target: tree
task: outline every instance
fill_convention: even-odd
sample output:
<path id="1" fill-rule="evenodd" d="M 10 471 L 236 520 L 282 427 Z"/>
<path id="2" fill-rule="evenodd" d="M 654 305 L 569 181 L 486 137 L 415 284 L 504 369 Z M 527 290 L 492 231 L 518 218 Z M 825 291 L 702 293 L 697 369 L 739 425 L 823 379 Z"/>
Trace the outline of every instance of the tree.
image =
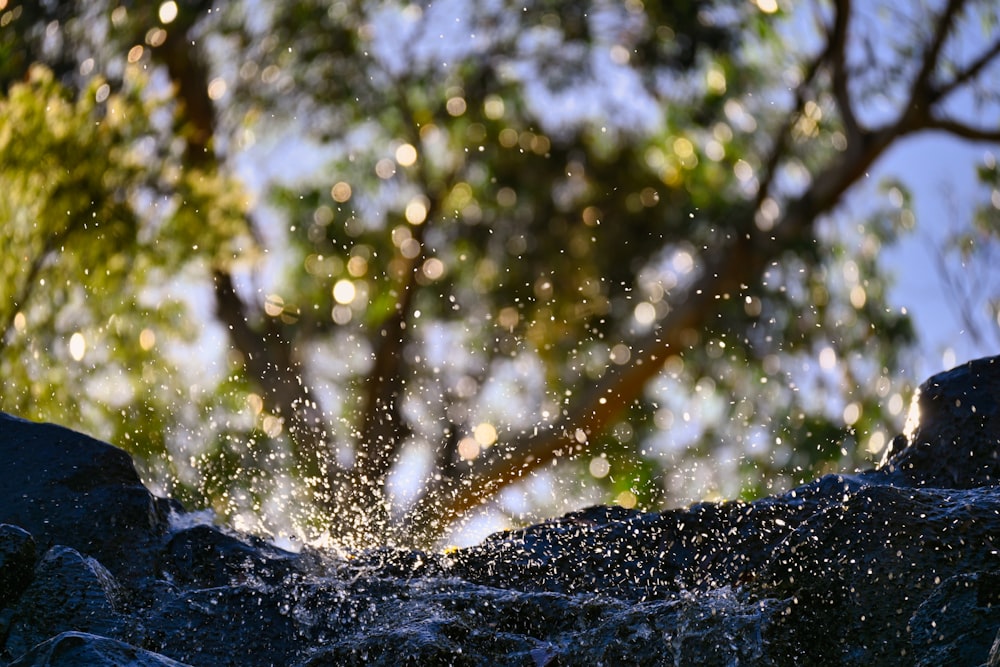
<path id="1" fill-rule="evenodd" d="M 752 496 L 831 467 L 852 466 L 885 441 L 902 411 L 901 389 L 890 382 L 914 337 L 907 316 L 884 307 L 888 279 L 878 252 L 914 222 L 898 186 L 859 222 L 837 208 L 890 146 L 922 131 L 996 143 L 1000 132 L 975 120 L 996 110 L 997 12 L 991 3 L 954 0 L 939 6 L 855 8 L 850 1 L 805 3 L 785 12 L 774 2 L 626 3 L 388 3 L 299 1 L 291 5 L 235 4 L 220 12 L 204 2 L 167 2 L 151 8 L 83 3 L 6 9 L 4 98 L 0 125 L 5 178 L 20 184 L 3 202 L 6 261 L 1 369 L 4 409 L 98 428 L 143 456 L 150 473 L 176 494 L 245 517 L 274 516 L 275 503 L 303 508 L 294 530 L 325 530 L 338 545 L 431 544 L 457 519 L 514 483 L 547 473 L 580 483 L 589 498 L 647 507 L 685 495 L 683 476 L 709 459 L 738 473 L 737 491 Z M 238 178 L 258 136 L 284 168 L 323 157 L 323 167 L 255 183 Z M 193 339 L 199 321 L 219 347 L 194 353 L 176 342 Z M 423 481 L 405 489 L 392 481 L 401 468 Z"/>

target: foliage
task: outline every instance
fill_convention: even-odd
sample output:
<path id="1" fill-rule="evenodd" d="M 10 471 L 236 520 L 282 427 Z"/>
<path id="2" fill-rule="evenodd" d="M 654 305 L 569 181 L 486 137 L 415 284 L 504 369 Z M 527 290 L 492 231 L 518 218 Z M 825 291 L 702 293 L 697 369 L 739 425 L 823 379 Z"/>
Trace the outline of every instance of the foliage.
<path id="1" fill-rule="evenodd" d="M 301 0 L 286 6 L 238 2 L 220 12 L 196 2 L 143 7 L 80 4 L 56 18 L 21 9 L 0 44 L 6 54 L 0 156 L 12 187 L 0 202 L 5 247 L 2 328 L 3 409 L 98 430 L 142 456 L 150 474 L 171 492 L 273 530 L 324 531 L 338 544 L 433 543 L 457 519 L 485 501 L 510 514 L 559 511 L 561 499 L 651 507 L 715 494 L 756 496 L 830 469 L 861 465 L 898 430 L 905 387 L 893 382 L 915 337 L 906 315 L 887 308 L 888 277 L 881 252 L 914 224 L 904 187 L 888 185 L 886 200 L 858 216 L 839 207 L 881 155 L 905 137 L 930 129 L 993 142 L 997 134 L 954 115 L 954 98 L 977 90 L 976 110 L 996 109 L 989 91 L 999 47 L 991 33 L 958 50 L 974 19 L 996 21 L 990 3 L 952 1 L 943 8 L 916 7 L 900 24 L 909 39 L 880 40 L 874 30 L 900 16 L 854 9 L 849 1 L 806 3 L 786 12 L 767 2 L 603 3 L 379 3 Z M 504 490 L 519 483 L 536 507 L 526 508 Z M 271 161 L 273 177 L 236 178 Z M 57 47 L 40 38 L 42 20 L 59 36 Z M 993 224 L 989 207 L 969 230 Z M 100 31 L 80 31 L 84 15 Z"/>

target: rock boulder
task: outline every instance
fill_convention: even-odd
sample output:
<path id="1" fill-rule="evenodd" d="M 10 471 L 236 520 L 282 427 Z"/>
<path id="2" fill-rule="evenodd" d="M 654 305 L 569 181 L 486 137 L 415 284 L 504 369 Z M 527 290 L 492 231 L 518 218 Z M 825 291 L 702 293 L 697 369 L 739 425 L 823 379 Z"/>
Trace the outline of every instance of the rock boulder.
<path id="1" fill-rule="evenodd" d="M 821 478 L 785 493 L 751 502 L 706 503 L 654 513 L 596 506 L 527 528 L 495 534 L 477 546 L 446 554 L 375 550 L 349 558 L 308 550 L 294 554 L 228 529 L 167 520 L 185 512 L 177 503 L 152 496 L 142 485 L 128 456 L 112 446 L 58 426 L 35 424 L 0 413 L 0 667 L 110 665 L 221 667 L 231 665 L 763 665 L 1000 665 L 1000 462 L 1000 357 L 977 360 L 928 379 L 919 389 L 919 414 L 879 469 Z"/>

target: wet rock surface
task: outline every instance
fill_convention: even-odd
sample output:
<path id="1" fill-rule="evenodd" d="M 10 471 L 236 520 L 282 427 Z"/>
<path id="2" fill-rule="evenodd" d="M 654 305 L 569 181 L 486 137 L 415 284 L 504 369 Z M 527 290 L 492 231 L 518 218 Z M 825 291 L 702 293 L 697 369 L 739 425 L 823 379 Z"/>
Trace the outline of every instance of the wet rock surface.
<path id="1" fill-rule="evenodd" d="M 155 498 L 143 487 L 125 452 L 59 426 L 31 423 L 0 413 L 0 666 L 113 665 L 525 665 L 1000 665 L 1000 436 L 1000 356 L 971 362 L 927 380 L 919 392 L 920 418 L 877 470 L 824 477 L 780 495 L 749 502 L 706 503 L 652 514 L 600 506 L 488 538 L 476 547 L 445 554 L 377 550 L 349 558 L 313 551 L 291 554 L 255 538 L 174 518 L 188 516 L 176 502 Z"/>

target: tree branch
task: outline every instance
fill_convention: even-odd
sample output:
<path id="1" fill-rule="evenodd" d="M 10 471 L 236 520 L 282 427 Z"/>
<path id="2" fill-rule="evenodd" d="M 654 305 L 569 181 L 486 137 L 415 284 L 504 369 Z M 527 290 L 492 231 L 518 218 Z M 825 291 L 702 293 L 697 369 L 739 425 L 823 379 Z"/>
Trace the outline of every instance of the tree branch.
<path id="1" fill-rule="evenodd" d="M 949 0 L 937 21 L 934 34 L 923 55 L 920 68 L 911 85 L 909 99 L 909 103 L 904 109 L 901 120 L 914 116 L 926 116 L 929 112 L 929 104 L 933 102 L 933 90 L 932 79 L 934 71 L 938 65 L 941 51 L 951 30 L 954 20 L 965 5 L 965 0 Z"/>
<path id="2" fill-rule="evenodd" d="M 188 33 L 205 11 L 209 10 L 210 4 L 200 0 L 195 5 L 181 4 L 182 10 L 167 31 L 167 37 L 161 46 L 152 52 L 167 67 L 168 73 L 177 91 L 177 98 L 181 104 L 183 117 L 187 122 L 182 125 L 181 132 L 185 140 L 185 164 L 196 167 L 214 164 L 216 159 L 213 147 L 216 124 L 214 104 L 208 95 L 208 69 L 188 39 Z"/>
<path id="3" fill-rule="evenodd" d="M 847 68 L 846 46 L 852 5 L 851 0 L 837 0 L 836 9 L 833 29 L 829 38 L 829 54 L 832 73 L 833 94 L 843 120 L 848 143 L 860 141 L 862 132 L 850 98 Z"/>
<path id="4" fill-rule="evenodd" d="M 653 332 L 636 343 L 632 361 L 627 366 L 613 367 L 596 384 L 591 391 L 573 406 L 568 413 L 548 428 L 495 446 L 496 455 L 457 483 L 441 490 L 440 495 L 423 497 L 412 510 L 405 525 L 413 540 L 416 535 L 427 538 L 443 530 L 463 513 L 478 505 L 500 489 L 571 451 L 579 444 L 578 431 L 589 437 L 604 431 L 627 406 L 640 397 L 651 379 L 656 376 L 670 354 L 683 349 L 683 331 L 694 328 L 704 328 L 714 310 L 714 302 L 724 294 L 738 294 L 743 277 L 759 274 L 771 253 L 747 252 L 753 242 L 743 237 L 715 255 L 701 276 L 689 290 L 684 301 L 676 304 Z"/>
<path id="5" fill-rule="evenodd" d="M 977 77 L 987 66 L 989 66 L 1000 53 L 1000 39 L 998 39 L 965 69 L 957 73 L 951 81 L 937 88 L 933 95 L 933 100 L 937 101 L 946 97 L 960 86 L 965 84 Z"/>
<path id="6" fill-rule="evenodd" d="M 977 128 L 952 119 L 932 117 L 926 121 L 924 128 L 943 131 L 959 138 L 975 141 L 1000 142 L 1000 129 Z"/>

